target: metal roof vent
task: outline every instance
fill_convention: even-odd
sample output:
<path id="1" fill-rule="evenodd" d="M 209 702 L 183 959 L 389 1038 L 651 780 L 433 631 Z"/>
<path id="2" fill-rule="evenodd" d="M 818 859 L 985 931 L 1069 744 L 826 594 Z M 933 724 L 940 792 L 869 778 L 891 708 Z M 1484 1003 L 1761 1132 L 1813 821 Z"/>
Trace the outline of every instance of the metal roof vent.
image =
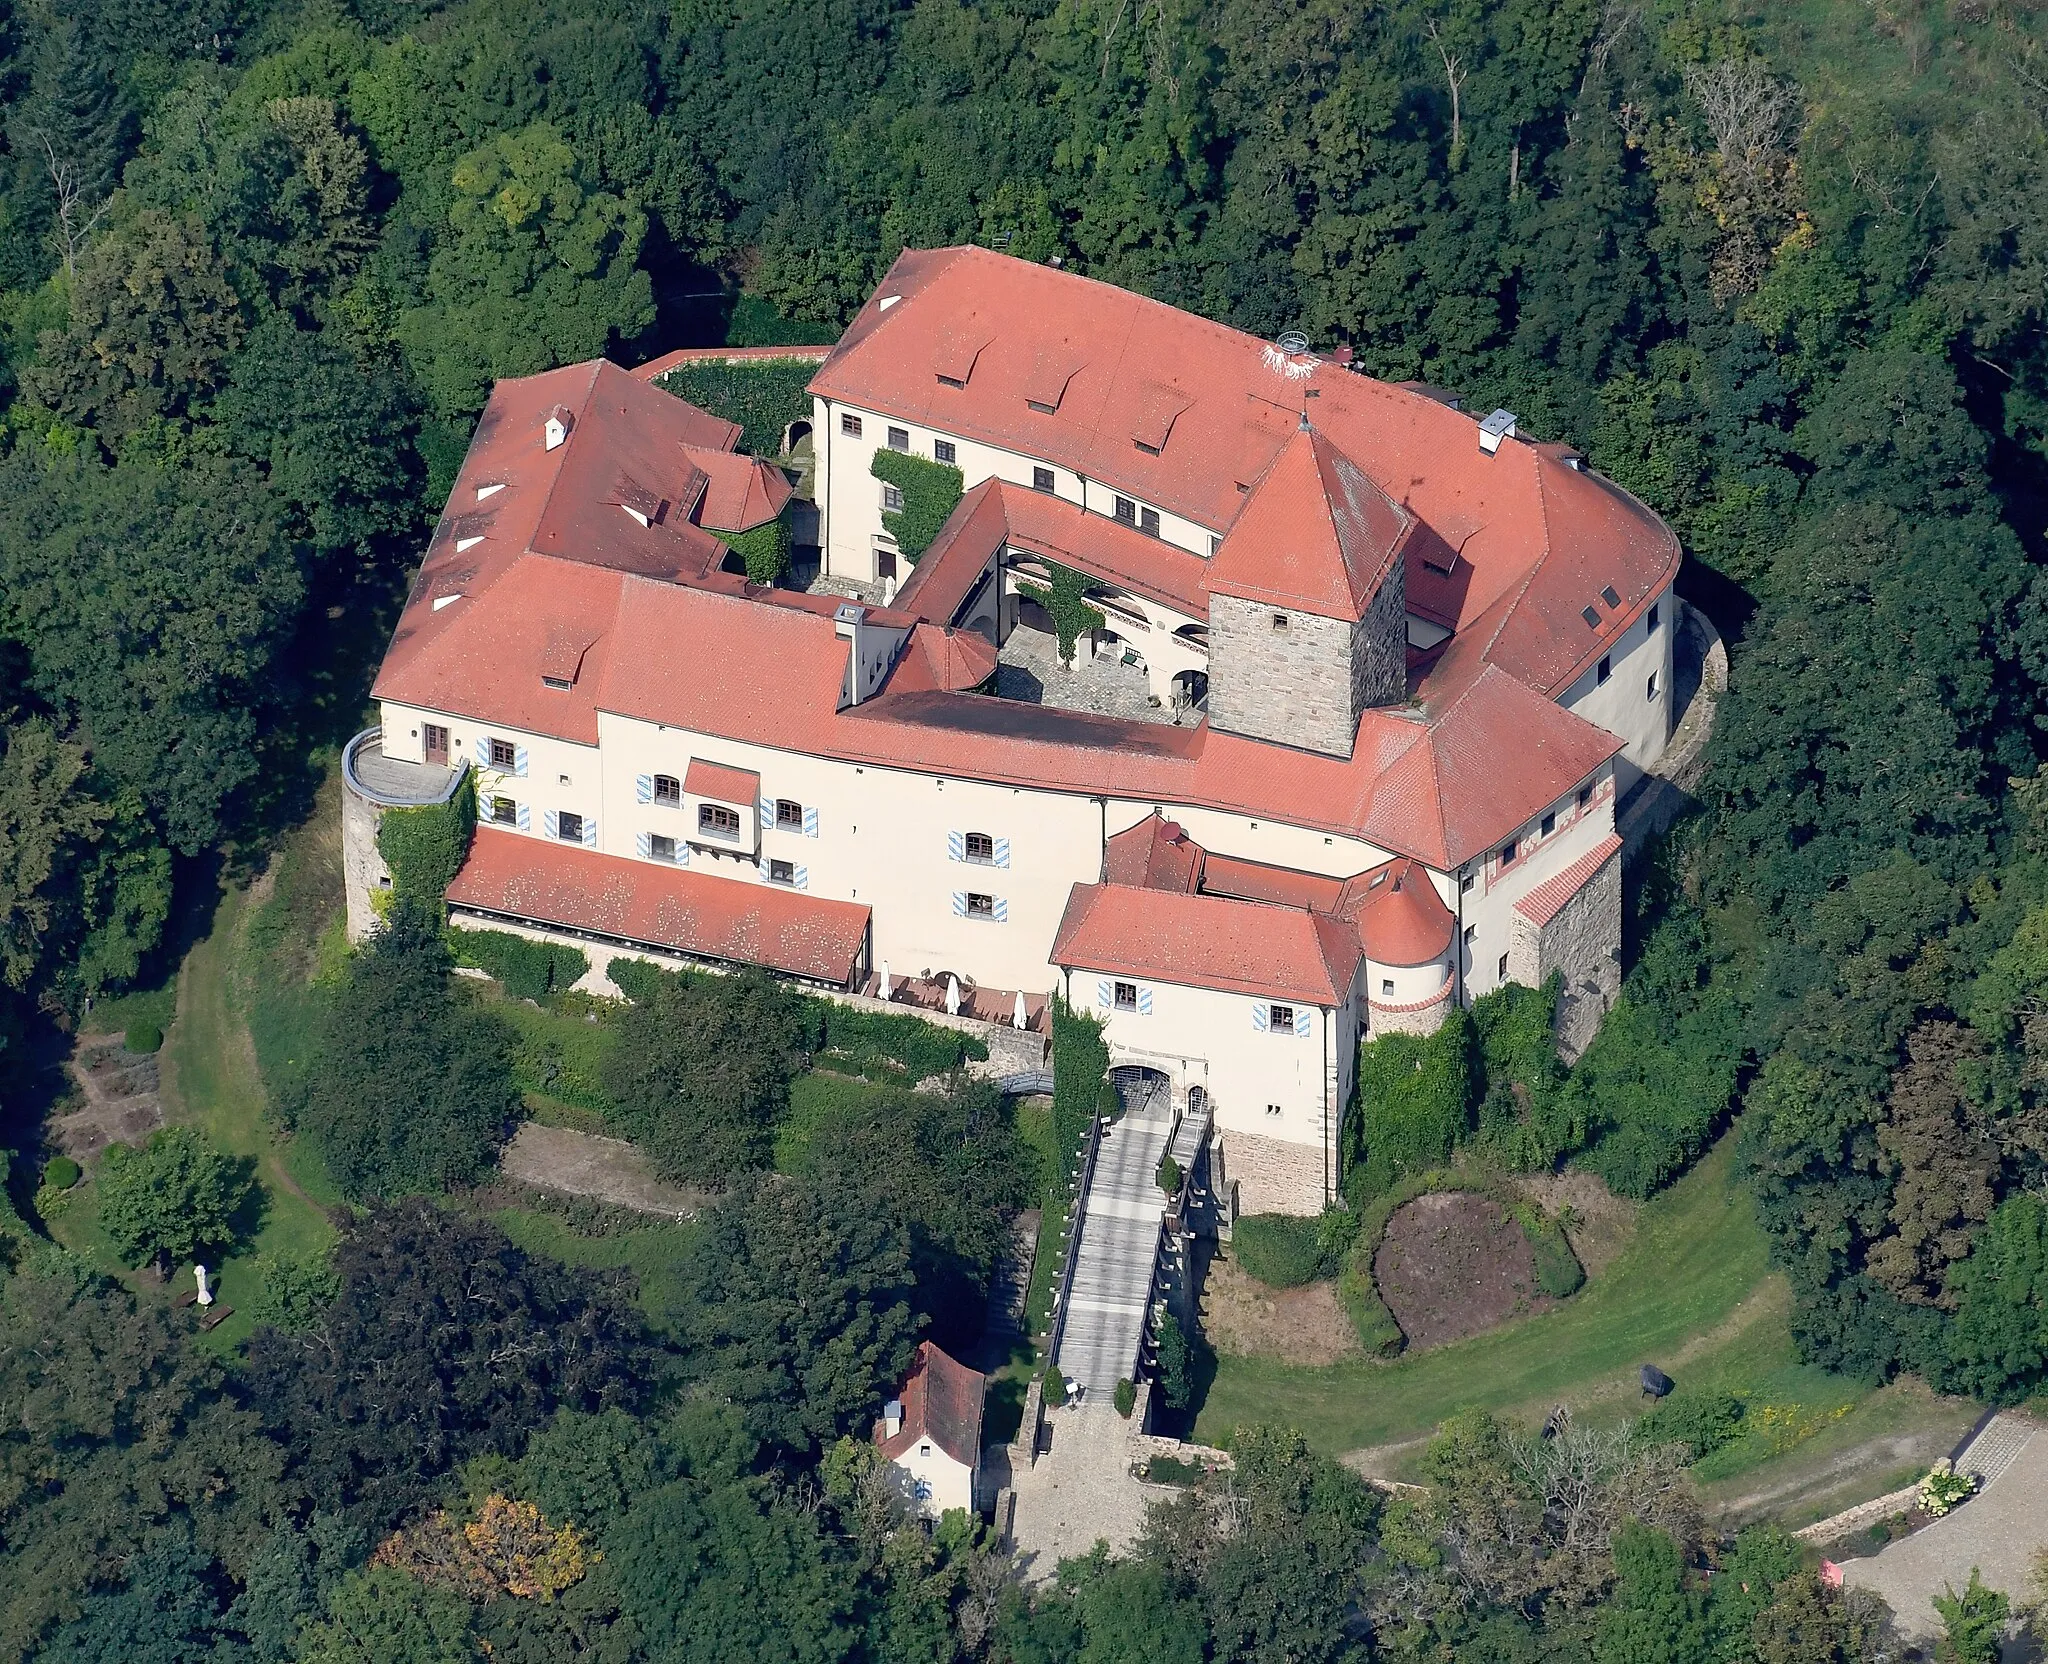
<path id="1" fill-rule="evenodd" d="M 1483 453 L 1489 455 L 1495 454 L 1504 440 L 1516 436 L 1518 420 L 1516 413 L 1498 407 L 1479 423 L 1479 444 Z"/>

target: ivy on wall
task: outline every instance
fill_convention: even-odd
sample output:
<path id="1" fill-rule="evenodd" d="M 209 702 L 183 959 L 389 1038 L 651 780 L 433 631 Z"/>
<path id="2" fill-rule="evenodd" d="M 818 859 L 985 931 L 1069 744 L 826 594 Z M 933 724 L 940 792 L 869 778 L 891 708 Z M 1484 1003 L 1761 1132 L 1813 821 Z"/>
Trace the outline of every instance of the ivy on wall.
<path id="1" fill-rule="evenodd" d="M 873 476 L 901 491 L 903 507 L 900 511 L 885 511 L 882 517 L 885 528 L 894 539 L 903 558 L 912 565 L 925 552 L 964 493 L 964 477 L 957 467 L 885 448 L 875 453 L 870 466 Z"/>
<path id="2" fill-rule="evenodd" d="M 392 900 L 424 903 L 439 908 L 447 888 L 465 861 L 476 824 L 475 771 L 467 769 L 447 802 L 411 808 L 384 810 L 378 829 L 378 850 L 392 873 Z"/>
<path id="3" fill-rule="evenodd" d="M 813 407 L 807 387 L 818 366 L 812 361 L 775 359 L 730 364 L 708 363 L 680 365 L 657 378 L 656 386 L 716 416 L 741 424 L 740 448 L 751 455 L 772 458 L 780 454 L 783 434 L 792 422 L 810 419 Z"/>
<path id="4" fill-rule="evenodd" d="M 744 532 L 714 531 L 743 561 L 748 579 L 756 583 L 774 584 L 788 571 L 792 541 L 786 506 L 783 513 L 772 521 Z"/>
<path id="5" fill-rule="evenodd" d="M 1091 581 L 1085 575 L 1057 563 L 1049 562 L 1050 587 L 1020 581 L 1015 585 L 1017 594 L 1037 601 L 1045 607 L 1053 620 L 1061 661 L 1071 668 L 1079 636 L 1085 632 L 1106 627 L 1105 615 L 1085 600 Z"/>

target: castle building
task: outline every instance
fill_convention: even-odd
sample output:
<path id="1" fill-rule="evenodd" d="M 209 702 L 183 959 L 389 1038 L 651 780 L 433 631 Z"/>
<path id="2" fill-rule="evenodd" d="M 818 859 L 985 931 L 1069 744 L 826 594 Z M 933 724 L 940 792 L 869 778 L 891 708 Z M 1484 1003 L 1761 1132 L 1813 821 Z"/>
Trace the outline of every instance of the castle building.
<path id="1" fill-rule="evenodd" d="M 781 511 L 788 477 L 735 451 L 737 429 L 602 361 L 498 384 L 376 680 L 382 722 L 350 746 L 345 830 L 353 930 L 370 924 L 378 809 L 446 794 L 465 766 L 477 772 L 481 826 L 448 898 L 460 922 L 573 938 L 590 949 L 720 966 L 755 965 L 858 999 L 962 989 L 968 1014 L 1040 1025 L 1049 992 L 1102 1017 L 1116 1064 L 1158 1073 L 1214 1123 L 1214 1155 L 1242 1211 L 1316 1212 L 1336 1195 L 1358 1042 L 1384 1031 L 1422 1031 L 1501 983 L 1563 978 L 1560 1038 L 1581 1046 L 1619 989 L 1620 859 L 1614 809 L 1668 740 L 1678 543 L 1656 516 L 1562 445 L 1530 443 L 1504 411 L 1479 421 L 1430 388 L 1382 384 L 1290 341 L 1273 345 L 1100 283 L 974 248 L 905 252 L 810 382 L 822 580 L 807 593 L 747 583 L 723 540 Z M 1113 673 L 1150 695 L 1144 717 L 1062 706 L 1067 676 L 1046 655 L 1049 592 L 1078 580 L 1101 623 L 1079 645 L 1073 684 Z M 966 495 L 914 563 L 888 530 L 905 503 L 878 450 L 959 468 Z M 1042 699 L 996 694 L 1034 642 Z"/>

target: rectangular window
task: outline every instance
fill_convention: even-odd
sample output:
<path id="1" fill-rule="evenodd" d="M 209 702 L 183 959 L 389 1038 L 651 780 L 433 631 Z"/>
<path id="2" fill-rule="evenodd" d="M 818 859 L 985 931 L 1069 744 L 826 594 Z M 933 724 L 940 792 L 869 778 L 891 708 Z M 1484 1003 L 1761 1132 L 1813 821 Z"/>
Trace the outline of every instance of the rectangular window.
<path id="1" fill-rule="evenodd" d="M 557 818 L 558 835 L 560 840 L 581 844 L 583 836 L 583 818 L 580 814 L 569 812 L 560 812 Z"/>
<path id="2" fill-rule="evenodd" d="M 1139 524 L 1142 532 L 1147 535 L 1155 537 L 1160 536 L 1160 517 L 1158 511 L 1148 507 L 1141 511 Z"/>
<path id="3" fill-rule="evenodd" d="M 1554 811 L 1543 816 L 1540 825 L 1540 836 L 1549 837 L 1555 830 L 1556 819 Z"/>
<path id="4" fill-rule="evenodd" d="M 895 485 L 883 483 L 881 495 L 883 509 L 888 512 L 901 512 L 903 508 L 903 496 L 901 488 Z"/>
<path id="5" fill-rule="evenodd" d="M 1276 612 L 1271 615 L 1271 628 L 1277 631 L 1283 631 L 1289 629 L 1289 614 L 1282 612 Z"/>
<path id="6" fill-rule="evenodd" d="M 1498 976 L 1504 982 L 1508 976 L 1509 957 L 1507 954 L 1502 954 L 1498 962 Z"/>
<path id="7" fill-rule="evenodd" d="M 1293 1006 L 1274 1004 L 1269 1006 L 1268 1023 L 1269 1032 L 1291 1037 L 1294 1032 L 1295 1021 Z"/>
<path id="8" fill-rule="evenodd" d="M 876 553 L 876 569 L 878 579 L 894 579 L 897 575 L 897 555 L 894 550 L 878 549 Z"/>
<path id="9" fill-rule="evenodd" d="M 1114 983 L 1113 994 L 1114 1009 L 1128 1011 L 1136 1011 L 1138 1007 L 1138 987 L 1132 983 L 1119 981 Z"/>
<path id="10" fill-rule="evenodd" d="M 775 824 L 778 829 L 800 832 L 804 830 L 804 812 L 801 804 L 792 800 L 778 799 L 775 806 Z"/>
<path id="11" fill-rule="evenodd" d="M 1051 493 L 1055 490 L 1055 481 L 1054 472 L 1051 468 L 1034 466 L 1033 471 L 1033 488 L 1038 491 Z"/>
<path id="12" fill-rule="evenodd" d="M 966 898 L 966 913 L 969 918 L 992 920 L 995 915 L 994 898 L 989 894 L 969 893 Z"/>
<path id="13" fill-rule="evenodd" d="M 492 798 L 490 819 L 494 824 L 517 826 L 517 805 L 515 800 L 501 796 Z"/>
<path id="14" fill-rule="evenodd" d="M 1469 948 L 1475 945 L 1476 941 L 1477 929 L 1476 925 L 1468 925 L 1464 931 L 1464 944 Z"/>
<path id="15" fill-rule="evenodd" d="M 1649 608 L 1646 615 L 1646 634 L 1654 634 L 1659 627 L 1660 619 L 1660 605 L 1652 604 Z"/>
<path id="16" fill-rule="evenodd" d="M 1395 992 L 1395 984 L 1393 980 L 1388 978 L 1383 978 L 1381 983 L 1382 995 L 1390 998 Z"/>
<path id="17" fill-rule="evenodd" d="M 887 430 L 886 444 L 889 449 L 901 452 L 908 452 L 910 443 L 908 429 L 891 425 Z"/>
<path id="18" fill-rule="evenodd" d="M 1658 693 L 1658 674 L 1654 672 L 1647 678 L 1646 697 L 1650 700 L 1655 700 Z"/>
<path id="19" fill-rule="evenodd" d="M 1592 788 L 1588 786 L 1580 789 L 1577 795 L 1577 806 L 1582 811 L 1589 807 L 1592 796 Z"/>
<path id="20" fill-rule="evenodd" d="M 652 859 L 663 862 L 674 863 L 677 857 L 677 847 L 675 838 L 670 835 L 651 835 L 649 842 L 649 852 Z"/>
<path id="21" fill-rule="evenodd" d="M 965 834 L 964 841 L 965 858 L 971 862 L 994 863 L 994 841 L 991 834 L 970 832 Z"/>
<path id="22" fill-rule="evenodd" d="M 732 809 L 718 804 L 700 803 L 698 821 L 700 833 L 724 839 L 734 840 L 738 838 L 740 825 L 738 813 Z"/>
<path id="23" fill-rule="evenodd" d="M 768 868 L 768 878 L 770 882 L 785 885 L 794 885 L 794 864 L 788 860 L 771 859 Z"/>
<path id="24" fill-rule="evenodd" d="M 858 439 L 862 434 L 862 420 L 859 416 L 849 413 L 842 413 L 840 421 L 840 431 L 845 436 Z"/>
<path id="25" fill-rule="evenodd" d="M 1603 685 L 1611 678 L 1611 656 L 1603 656 L 1599 661 L 1596 674 L 1596 685 Z"/>
<path id="26" fill-rule="evenodd" d="M 659 773 L 653 777 L 653 802 L 659 805 L 674 807 L 680 806 L 682 795 L 680 779 Z"/>
<path id="27" fill-rule="evenodd" d="M 1514 842 L 1509 842 L 1501 847 L 1498 853 L 1499 863 L 1503 868 L 1512 865 L 1517 857 L 1518 845 Z"/>
<path id="28" fill-rule="evenodd" d="M 956 461 L 956 450 L 953 441 L 941 439 L 934 439 L 934 459 L 941 464 L 953 465 Z"/>
<path id="29" fill-rule="evenodd" d="M 1473 874 L 1464 874 L 1460 880 L 1460 894 L 1470 894 L 1474 888 L 1476 880 Z"/>
<path id="30" fill-rule="evenodd" d="M 516 748 L 511 741 L 493 738 L 488 742 L 490 766 L 496 769 L 509 770 L 516 768 Z"/>
<path id="31" fill-rule="evenodd" d="M 1136 524 L 1137 506 L 1134 500 L 1121 496 L 1116 496 L 1114 500 L 1114 518 L 1127 524 Z"/>

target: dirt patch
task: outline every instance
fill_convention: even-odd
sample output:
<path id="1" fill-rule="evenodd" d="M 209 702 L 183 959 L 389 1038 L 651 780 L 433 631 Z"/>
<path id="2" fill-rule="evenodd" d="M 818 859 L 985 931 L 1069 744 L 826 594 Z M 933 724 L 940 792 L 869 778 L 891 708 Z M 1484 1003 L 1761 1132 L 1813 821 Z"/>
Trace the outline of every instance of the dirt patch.
<path id="1" fill-rule="evenodd" d="M 164 1122 L 158 1056 L 130 1053 L 119 1036 L 94 1035 L 80 1038 L 67 1070 L 83 1097 L 83 1106 L 51 1122 L 50 1138 L 63 1153 L 88 1163 L 113 1142 L 140 1144 Z"/>
<path id="2" fill-rule="evenodd" d="M 1271 1358 L 1293 1366 L 1324 1366 L 1363 1354 L 1354 1326 L 1337 1299 L 1334 1281 L 1321 1281 L 1294 1289 L 1276 1290 L 1252 1278 L 1222 1250 L 1210 1259 L 1202 1280 L 1201 1323 L 1205 1334 L 1217 1352 L 1235 1356 Z"/>
<path id="3" fill-rule="evenodd" d="M 540 1189 L 589 1197 L 641 1212 L 678 1218 L 695 1213 L 708 1200 L 704 1194 L 668 1185 L 655 1178 L 641 1152 L 632 1143 L 530 1121 L 523 1124 L 503 1153 L 501 1167 L 507 1180 Z"/>
<path id="4" fill-rule="evenodd" d="M 1419 1350 L 1479 1333 L 1513 1317 L 1547 1309 L 1554 1303 L 1536 1292 L 1534 1252 L 1519 1225 L 1492 1199 L 1462 1191 L 1424 1195 L 1395 1212 L 1373 1262 L 1376 1284 L 1413 1350 Z"/>
<path id="5" fill-rule="evenodd" d="M 1598 1175 L 1576 1169 L 1554 1174 L 1525 1177 L 1516 1182 L 1523 1194 L 1553 1218 L 1562 1218 L 1568 1242 L 1590 1279 L 1616 1260 L 1634 1238 L 1640 1205 L 1614 1195 Z"/>

